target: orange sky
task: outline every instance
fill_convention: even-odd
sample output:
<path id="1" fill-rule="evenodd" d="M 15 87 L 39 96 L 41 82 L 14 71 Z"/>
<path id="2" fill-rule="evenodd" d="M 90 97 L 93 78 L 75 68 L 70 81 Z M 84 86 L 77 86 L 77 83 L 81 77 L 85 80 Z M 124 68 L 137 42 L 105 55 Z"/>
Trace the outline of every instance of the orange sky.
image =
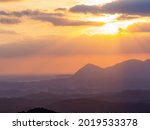
<path id="1" fill-rule="evenodd" d="M 6 1 L 0 0 L 0 75 L 31 74 L 44 74 L 73 73 L 79 69 L 79 68 L 88 63 L 92 63 L 104 67 L 109 66 L 128 59 L 139 59 L 143 60 L 150 57 L 150 47 L 149 43 L 150 37 L 150 16 L 149 18 L 150 11 L 147 7 L 149 3 L 148 0 L 144 0 L 145 2 L 135 0 L 131 1 L 121 0 L 59 0 L 52 1 L 48 0 L 8 0 Z M 131 10 L 133 6 L 136 10 Z"/>

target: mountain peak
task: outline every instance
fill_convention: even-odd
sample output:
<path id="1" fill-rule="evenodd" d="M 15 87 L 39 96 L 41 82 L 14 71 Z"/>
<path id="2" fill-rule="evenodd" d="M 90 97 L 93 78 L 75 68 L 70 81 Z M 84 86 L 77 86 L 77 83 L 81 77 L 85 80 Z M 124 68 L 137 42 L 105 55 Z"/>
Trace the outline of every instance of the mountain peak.
<path id="1" fill-rule="evenodd" d="M 129 59 L 131 60 L 127 60 L 123 62 L 117 64 L 112 67 L 116 66 L 117 68 L 117 66 L 120 67 L 121 66 L 122 67 L 126 67 L 133 66 L 134 67 L 135 66 L 143 63 L 143 61 L 135 59 Z"/>
<path id="2" fill-rule="evenodd" d="M 90 63 L 87 64 L 80 69 L 87 69 L 91 68 L 96 69 L 103 69 L 98 66 Z"/>
<path id="3" fill-rule="evenodd" d="M 130 62 L 130 64 L 135 63 L 142 63 L 143 61 L 136 59 L 129 59 L 131 60 L 127 60 L 121 63 L 122 64 L 127 64 L 125 63 L 129 64 Z"/>
<path id="4" fill-rule="evenodd" d="M 86 64 L 86 65 L 82 67 L 82 68 L 77 71 L 73 77 L 79 79 L 92 79 L 97 77 L 98 79 L 101 73 L 102 73 L 103 69 L 96 65 L 92 64 Z"/>
<path id="5" fill-rule="evenodd" d="M 149 75 L 150 69 L 149 71 L 150 59 L 145 60 L 145 61 L 134 59 L 130 59 L 112 66 L 104 69 L 99 67 L 99 66 L 91 64 L 87 64 L 80 69 L 74 74 L 73 78 L 83 80 L 97 80 L 102 79 L 107 77 L 111 78 L 120 76 L 120 75 L 125 78 L 131 78 L 144 77 L 148 77 Z"/>

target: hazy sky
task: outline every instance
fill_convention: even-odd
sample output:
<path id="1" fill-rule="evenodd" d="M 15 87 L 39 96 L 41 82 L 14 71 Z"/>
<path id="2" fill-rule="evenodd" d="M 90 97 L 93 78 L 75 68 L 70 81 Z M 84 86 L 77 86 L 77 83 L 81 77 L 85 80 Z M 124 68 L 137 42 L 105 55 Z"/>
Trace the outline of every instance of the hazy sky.
<path id="1" fill-rule="evenodd" d="M 109 66 L 127 59 L 132 59 L 134 58 L 143 60 L 150 57 L 150 43 L 149 45 L 150 37 L 150 0 L 53 0 L 0 0 L 0 75 L 21 74 L 44 74 L 73 73 L 82 66 L 88 63 L 92 63 L 104 67 Z"/>

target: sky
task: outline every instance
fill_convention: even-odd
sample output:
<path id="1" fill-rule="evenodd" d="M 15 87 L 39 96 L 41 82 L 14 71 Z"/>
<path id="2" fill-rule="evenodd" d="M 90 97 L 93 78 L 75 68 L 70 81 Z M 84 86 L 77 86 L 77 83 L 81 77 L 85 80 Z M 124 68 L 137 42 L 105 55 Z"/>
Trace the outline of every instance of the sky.
<path id="1" fill-rule="evenodd" d="M 150 0 L 53 0 L 0 0 L 0 75 L 26 75 L 61 74 L 69 74 L 74 73 L 81 67 L 89 63 L 97 65 L 104 68 L 129 59 L 139 59 L 144 60 L 150 57 L 150 43 L 149 45 L 150 37 Z"/>

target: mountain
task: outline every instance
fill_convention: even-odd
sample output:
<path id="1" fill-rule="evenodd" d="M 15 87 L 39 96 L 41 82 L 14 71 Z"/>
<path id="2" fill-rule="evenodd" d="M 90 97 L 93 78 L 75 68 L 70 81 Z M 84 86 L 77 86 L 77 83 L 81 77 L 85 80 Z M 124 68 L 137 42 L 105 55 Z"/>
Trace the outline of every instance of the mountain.
<path id="1" fill-rule="evenodd" d="M 143 61 L 137 60 L 131 59 L 106 68 L 102 68 L 92 64 L 88 64 L 84 66 L 80 69 L 73 75 L 68 77 L 69 76 L 54 78 L 56 79 L 34 81 L 30 82 L 0 82 L 0 112 L 17 112 L 21 111 L 32 112 L 42 112 L 49 111 L 36 107 L 40 107 L 56 111 L 57 112 L 148 112 L 150 108 L 150 59 Z M 34 107 L 36 109 L 30 109 Z"/>
<path id="2" fill-rule="evenodd" d="M 88 64 L 86 65 L 77 71 L 73 76 L 74 79 L 79 79 L 83 80 L 84 79 L 89 79 L 87 80 L 91 79 L 89 80 L 94 79 L 99 79 L 101 76 L 103 72 L 103 69 L 95 65 L 91 64 Z"/>
<path id="3" fill-rule="evenodd" d="M 133 60 L 128 60 L 117 64 L 110 67 L 105 68 L 101 68 L 97 66 L 90 64 L 88 64 L 80 69 L 80 70 L 75 73 L 73 77 L 74 79 L 78 79 L 96 80 L 105 79 L 103 80 L 110 79 L 134 79 L 132 78 L 137 79 L 137 78 L 140 79 L 140 78 L 145 79 L 150 78 L 150 59 L 143 61 L 132 59 Z"/>
<path id="4" fill-rule="evenodd" d="M 20 112 L 22 113 L 57 113 L 55 111 L 43 108 L 39 107 L 35 108 L 29 110 L 25 112 L 25 111 Z"/>
<path id="5" fill-rule="evenodd" d="M 117 78 L 127 79 L 138 78 L 149 78 L 150 74 L 149 71 L 150 73 L 150 64 L 147 63 L 149 62 L 137 60 L 128 60 L 110 67 L 109 67 L 105 69 L 107 74 L 111 76 L 112 75 Z"/>
<path id="6" fill-rule="evenodd" d="M 57 98 L 60 95 L 71 96 L 75 97 L 77 95 L 87 95 L 92 93 L 93 94 L 106 91 L 118 91 L 132 89 L 150 89 L 150 59 L 148 59 L 144 61 L 137 60 L 131 59 L 133 60 L 128 60 L 106 68 L 102 68 L 92 64 L 88 64 L 83 67 L 77 71 L 74 75 L 67 77 L 59 77 L 55 79 L 35 81 L 29 82 L 0 82 L 0 97 L 17 97 L 24 96 L 28 95 L 28 97 L 36 97 L 38 96 L 34 96 L 34 94 L 38 93 L 38 95 L 42 92 L 42 93 L 47 92 L 53 94 L 50 96 L 49 95 L 39 96 L 38 97 L 54 97 L 56 96 L 51 96 L 54 94 L 58 95 Z"/>

